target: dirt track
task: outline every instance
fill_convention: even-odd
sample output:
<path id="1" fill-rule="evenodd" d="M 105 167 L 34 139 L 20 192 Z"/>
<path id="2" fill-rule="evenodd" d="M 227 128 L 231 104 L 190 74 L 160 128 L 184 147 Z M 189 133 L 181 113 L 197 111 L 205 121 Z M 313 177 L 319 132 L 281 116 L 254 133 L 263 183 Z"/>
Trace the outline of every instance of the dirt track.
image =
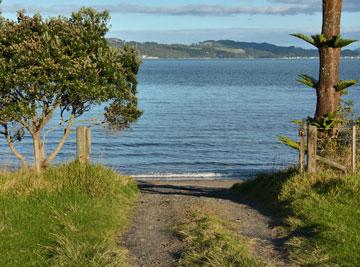
<path id="1" fill-rule="evenodd" d="M 256 206 L 233 195 L 228 190 L 236 181 L 177 181 L 165 182 L 153 181 L 149 182 L 138 182 L 142 193 L 138 209 L 130 227 L 121 240 L 121 244 L 128 248 L 132 256 L 130 266 L 167 266 L 175 266 L 184 248 L 184 244 L 175 236 L 171 228 L 181 222 L 183 218 L 196 208 L 216 214 L 221 218 L 232 222 L 239 226 L 238 230 L 241 234 L 250 238 L 254 244 L 253 248 L 254 254 L 272 262 L 277 266 L 288 266 L 281 250 L 282 242 L 276 229 L 272 226 L 278 223 L 275 219 L 264 215 Z"/>

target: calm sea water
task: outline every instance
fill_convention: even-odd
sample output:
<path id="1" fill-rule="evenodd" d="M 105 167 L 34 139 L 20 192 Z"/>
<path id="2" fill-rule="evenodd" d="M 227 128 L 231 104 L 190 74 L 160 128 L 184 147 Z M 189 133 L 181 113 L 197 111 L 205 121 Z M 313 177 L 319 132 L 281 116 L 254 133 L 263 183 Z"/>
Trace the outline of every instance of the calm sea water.
<path id="1" fill-rule="evenodd" d="M 304 87 L 296 82 L 297 74 L 305 73 L 317 76 L 318 60 L 265 60 L 164 60 L 144 61 L 139 76 L 139 94 L 140 106 L 145 112 L 142 118 L 131 128 L 119 134 L 112 133 L 100 127 L 93 127 L 93 145 L 92 160 L 115 168 L 123 173 L 131 174 L 139 178 L 161 177 L 166 178 L 219 178 L 248 177 L 260 171 L 272 171 L 295 163 L 298 156 L 295 152 L 279 143 L 277 136 L 284 135 L 296 137 L 297 129 L 290 121 L 313 115 L 316 97 L 314 90 Z M 360 60 L 343 60 L 341 72 L 343 79 L 360 79 Z M 75 137 L 73 133 L 55 162 L 69 161 L 75 157 Z M 14 164 L 14 160 L 5 144 L 4 140 L 0 140 L 0 161 L 4 164 Z M 355 111 L 360 111 L 360 87 L 351 88 L 347 98 L 353 99 Z M 30 157 L 32 151 L 31 140 L 27 137 L 18 146 L 20 151 Z M 47 149 L 53 148 L 61 130 L 47 136 Z M 98 116 L 103 108 L 99 107 L 94 109 L 88 117 Z"/>

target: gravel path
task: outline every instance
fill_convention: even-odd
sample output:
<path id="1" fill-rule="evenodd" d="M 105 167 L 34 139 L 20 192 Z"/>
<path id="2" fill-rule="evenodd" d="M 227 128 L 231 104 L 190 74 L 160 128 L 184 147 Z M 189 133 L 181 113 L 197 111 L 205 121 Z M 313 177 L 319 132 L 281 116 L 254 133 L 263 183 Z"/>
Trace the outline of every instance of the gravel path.
<path id="1" fill-rule="evenodd" d="M 131 255 L 130 266 L 159 267 L 175 266 L 184 248 L 184 244 L 171 232 L 171 227 L 182 222 L 183 218 L 191 213 L 195 207 L 206 212 L 214 213 L 221 218 L 232 222 L 239 226 L 238 230 L 241 234 L 250 238 L 253 242 L 254 254 L 272 262 L 277 266 L 290 266 L 284 259 L 280 249 L 282 242 L 276 229 L 273 225 L 277 222 L 264 215 L 250 203 L 245 202 L 231 194 L 228 190 L 236 181 L 174 181 L 168 182 L 164 181 L 138 182 L 142 193 L 139 205 L 132 224 L 126 233 L 121 238 L 120 243 L 128 249 Z"/>

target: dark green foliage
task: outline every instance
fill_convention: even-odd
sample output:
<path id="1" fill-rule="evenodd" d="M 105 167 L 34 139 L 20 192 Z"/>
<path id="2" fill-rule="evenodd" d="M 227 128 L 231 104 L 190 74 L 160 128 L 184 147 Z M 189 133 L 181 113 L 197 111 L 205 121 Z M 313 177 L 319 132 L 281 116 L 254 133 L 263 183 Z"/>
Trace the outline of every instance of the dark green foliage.
<path id="1" fill-rule="evenodd" d="M 293 33 L 295 34 L 290 34 L 293 36 L 303 40 L 308 43 L 314 46 L 316 46 L 316 44 L 313 37 L 312 36 L 304 35 L 306 34 L 297 33 Z"/>
<path id="2" fill-rule="evenodd" d="M 356 80 L 344 80 L 340 81 L 338 85 L 335 88 L 337 92 L 342 92 L 340 93 L 344 94 L 346 89 L 358 83 L 358 81 Z"/>
<path id="3" fill-rule="evenodd" d="M 84 8 L 72 14 L 70 18 L 60 17 L 52 17 L 44 20 L 39 14 L 30 17 L 19 11 L 17 21 L 5 20 L 0 30 L 0 124 L 4 129 L 2 133 L 6 136 L 21 136 L 15 132 L 20 128 L 29 132 L 33 138 L 40 134 L 49 121 L 53 118 L 54 114 L 59 115 L 58 119 L 65 129 L 70 129 L 74 120 L 82 115 L 96 105 L 105 104 L 105 122 L 116 128 L 125 128 L 138 119 L 142 113 L 138 110 L 137 101 L 137 74 L 141 63 L 137 51 L 127 46 L 121 49 L 109 47 L 105 38 L 108 28 L 109 16 L 108 12 L 98 12 L 92 9 Z"/>
<path id="4" fill-rule="evenodd" d="M 302 83 L 307 86 L 312 88 L 316 89 L 318 85 L 318 80 L 317 80 L 314 78 L 310 76 L 304 74 L 300 74 L 299 77 L 298 82 Z"/>
<path id="5" fill-rule="evenodd" d="M 286 136 L 279 136 L 278 138 L 280 142 L 290 147 L 291 148 L 298 150 L 299 150 L 300 144 L 301 143 L 297 142 L 290 138 Z"/>
<path id="6" fill-rule="evenodd" d="M 322 131 L 324 130 L 326 131 L 330 130 L 335 126 L 341 122 L 341 118 L 338 116 L 338 112 L 333 112 L 335 113 L 330 113 L 326 116 L 320 119 L 321 120 L 316 120 L 310 117 L 308 117 L 307 122 L 308 124 L 313 125 L 317 127 Z"/>
<path id="7" fill-rule="evenodd" d="M 317 34 L 319 35 L 312 35 L 311 38 L 313 38 L 314 42 L 314 46 L 316 46 L 318 48 L 324 47 L 328 46 L 328 41 L 326 37 L 322 34 Z"/>
<path id="8" fill-rule="evenodd" d="M 342 48 L 347 46 L 355 42 L 357 42 L 357 40 L 351 39 L 343 39 L 338 36 L 337 36 L 333 38 L 330 42 L 329 46 L 331 47 L 338 48 Z"/>
<path id="9" fill-rule="evenodd" d="M 300 150 L 300 142 L 294 140 L 286 136 L 278 136 L 278 140 L 283 144 L 291 148 L 296 150 Z M 305 119 L 299 120 L 294 120 L 291 122 L 299 127 L 299 133 L 302 132 L 305 134 L 305 125 L 309 122 L 309 118 Z M 305 151 L 307 148 L 305 143 Z"/>
<path id="10" fill-rule="evenodd" d="M 358 40 L 347 39 L 343 39 L 339 36 L 335 36 L 330 39 L 328 39 L 323 35 L 321 34 L 309 36 L 304 34 L 298 33 L 294 33 L 296 34 L 290 34 L 293 36 L 303 40 L 308 43 L 318 48 L 330 47 L 333 48 L 342 48 L 351 44 L 352 43 L 356 42 Z"/>

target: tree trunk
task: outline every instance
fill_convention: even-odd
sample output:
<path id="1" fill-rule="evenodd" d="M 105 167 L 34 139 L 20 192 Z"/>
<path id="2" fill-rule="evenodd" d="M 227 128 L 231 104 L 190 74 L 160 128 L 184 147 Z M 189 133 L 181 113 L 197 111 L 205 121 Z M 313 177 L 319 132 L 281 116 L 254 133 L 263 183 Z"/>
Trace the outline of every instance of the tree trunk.
<path id="1" fill-rule="evenodd" d="M 319 49 L 320 57 L 320 65 L 319 84 L 317 90 L 317 102 L 315 118 L 318 121 L 332 113 L 336 113 L 340 106 L 340 93 L 336 92 L 335 88 L 339 81 L 339 71 L 341 48 L 323 47 Z M 341 15 L 342 7 L 342 0 L 323 0 L 323 18 L 322 33 L 328 40 L 335 36 L 339 36 L 340 34 Z"/>
<path id="2" fill-rule="evenodd" d="M 41 139 L 40 132 L 35 132 L 33 135 L 34 156 L 34 168 L 37 173 L 40 173 L 43 166 L 43 164 L 45 160 L 45 150 L 44 145 Z"/>
<path id="3" fill-rule="evenodd" d="M 8 129 L 8 125 L 7 124 L 3 124 L 4 132 L 8 145 L 10 149 L 16 157 L 18 159 L 21 161 L 21 166 L 26 168 L 28 167 L 28 163 L 24 155 L 23 155 L 18 151 L 17 150 L 14 145 L 13 141 L 11 137 Z"/>
<path id="4" fill-rule="evenodd" d="M 72 114 L 70 117 L 69 122 L 66 128 L 65 129 L 64 134 L 60 141 L 59 142 L 58 146 L 55 149 L 49 156 L 47 159 L 44 156 L 43 166 L 45 167 L 49 165 L 55 158 L 59 152 L 62 148 L 65 143 L 65 142 L 70 134 L 75 118 L 76 117 Z"/>

